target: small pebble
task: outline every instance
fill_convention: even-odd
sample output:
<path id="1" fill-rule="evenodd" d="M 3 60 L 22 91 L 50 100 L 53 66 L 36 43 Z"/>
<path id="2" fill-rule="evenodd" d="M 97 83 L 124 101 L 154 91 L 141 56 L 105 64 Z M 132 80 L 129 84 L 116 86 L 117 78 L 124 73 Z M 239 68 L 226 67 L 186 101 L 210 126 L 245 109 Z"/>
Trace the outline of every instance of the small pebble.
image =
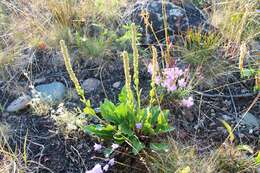
<path id="1" fill-rule="evenodd" d="M 117 89 L 120 87 L 121 83 L 120 81 L 116 82 L 112 85 L 112 86 Z"/>
<path id="2" fill-rule="evenodd" d="M 95 78 L 90 78 L 85 80 L 84 79 L 82 86 L 86 92 L 92 92 L 98 89 L 101 84 L 101 81 Z"/>
<path id="3" fill-rule="evenodd" d="M 7 112 L 16 112 L 24 109 L 29 105 L 31 101 L 31 97 L 27 95 L 23 95 L 25 96 L 22 96 L 16 99 L 12 102 L 9 105 L 6 109 Z"/>

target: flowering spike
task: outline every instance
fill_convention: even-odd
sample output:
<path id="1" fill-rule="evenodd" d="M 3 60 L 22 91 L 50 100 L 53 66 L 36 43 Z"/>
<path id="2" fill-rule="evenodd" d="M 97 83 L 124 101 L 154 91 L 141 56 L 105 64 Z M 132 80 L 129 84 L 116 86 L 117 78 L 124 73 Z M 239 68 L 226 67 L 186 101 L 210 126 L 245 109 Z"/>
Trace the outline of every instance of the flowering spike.
<path id="1" fill-rule="evenodd" d="M 137 34 L 136 27 L 134 23 L 133 22 L 131 26 L 132 36 L 132 41 L 133 57 L 134 74 L 134 76 L 133 76 L 135 87 L 136 92 L 137 96 L 137 99 L 138 109 L 140 109 L 140 102 L 139 85 L 139 57 L 137 45 Z"/>
<path id="2" fill-rule="evenodd" d="M 156 87 L 155 82 L 156 84 L 157 70 L 157 51 L 155 47 L 153 45 L 152 48 L 152 58 L 153 56 L 152 63 L 152 79 L 151 83 L 150 98 L 150 104 L 152 105 L 156 99 L 155 100 L 156 94 Z"/>
<path id="3" fill-rule="evenodd" d="M 131 87 L 131 79 L 129 65 L 129 61 L 128 54 L 125 50 L 122 55 L 123 57 L 124 67 L 125 79 L 125 83 L 127 94 L 128 99 L 131 106 L 133 103 L 133 97 Z"/>

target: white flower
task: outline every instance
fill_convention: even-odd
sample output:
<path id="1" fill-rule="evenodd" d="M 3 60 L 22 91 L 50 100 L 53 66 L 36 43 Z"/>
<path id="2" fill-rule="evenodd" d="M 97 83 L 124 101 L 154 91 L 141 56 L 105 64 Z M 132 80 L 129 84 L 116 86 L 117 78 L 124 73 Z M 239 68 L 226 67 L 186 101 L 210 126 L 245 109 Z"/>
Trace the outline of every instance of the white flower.
<path id="1" fill-rule="evenodd" d="M 88 170 L 84 173 L 103 173 L 103 172 L 102 168 L 100 164 L 96 164 L 91 170 Z"/>
<path id="2" fill-rule="evenodd" d="M 112 150 L 115 150 L 120 147 L 119 146 L 118 144 L 114 144 L 113 142 L 112 146 Z"/>
<path id="3" fill-rule="evenodd" d="M 98 151 L 101 150 L 102 146 L 103 145 L 95 143 L 94 146 L 94 151 Z"/>
<path id="4" fill-rule="evenodd" d="M 111 166 L 113 166 L 115 163 L 115 159 L 113 158 L 109 160 L 108 164 Z"/>
<path id="5" fill-rule="evenodd" d="M 104 171 L 107 172 L 109 168 L 109 165 L 107 163 L 103 168 Z"/>

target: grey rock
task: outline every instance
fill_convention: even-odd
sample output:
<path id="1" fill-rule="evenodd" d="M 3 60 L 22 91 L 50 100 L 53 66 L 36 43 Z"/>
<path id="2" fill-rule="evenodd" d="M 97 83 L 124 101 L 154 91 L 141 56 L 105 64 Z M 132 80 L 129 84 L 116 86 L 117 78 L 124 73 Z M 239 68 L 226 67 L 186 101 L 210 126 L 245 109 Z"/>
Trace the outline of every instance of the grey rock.
<path id="1" fill-rule="evenodd" d="M 251 127 L 259 128 L 260 126 L 260 119 L 258 118 L 254 115 L 248 112 L 247 114 L 246 112 L 246 114 L 241 122 L 246 125 L 246 126 Z"/>
<path id="2" fill-rule="evenodd" d="M 120 87 L 121 83 L 120 81 L 116 82 L 112 85 L 112 86 L 117 89 Z"/>
<path id="3" fill-rule="evenodd" d="M 201 28 L 203 32 L 207 32 L 215 27 L 210 25 L 207 21 L 206 15 L 193 4 L 188 2 L 186 3 L 175 3 L 169 0 L 167 0 L 165 4 L 167 18 L 169 37 L 176 33 L 185 32 L 190 28 Z M 148 28 L 148 32 L 146 32 L 144 20 L 140 14 L 144 11 L 148 12 L 149 16 L 149 22 L 152 23 L 153 29 L 156 34 L 156 37 L 161 41 L 165 40 L 164 25 L 162 7 L 162 1 L 156 0 L 153 1 L 149 0 L 145 0 L 141 1 L 137 1 L 133 8 L 132 13 L 131 11 L 130 17 L 131 22 L 135 23 L 140 26 L 141 26 L 140 31 L 143 37 L 142 43 L 147 44 L 156 43 L 156 39 L 153 34 L 152 30 Z"/>
<path id="4" fill-rule="evenodd" d="M 95 78 L 90 78 L 85 80 L 84 79 L 82 86 L 86 92 L 92 92 L 98 89 L 101 84 L 101 81 Z"/>
<path id="5" fill-rule="evenodd" d="M 50 104 L 57 103 L 61 102 L 64 97 L 65 97 L 66 89 L 66 88 L 63 83 L 59 82 L 51 82 L 53 83 L 39 85 L 35 87 L 35 88 L 39 95 L 42 100 L 42 101 L 50 103 Z"/>
<path id="6" fill-rule="evenodd" d="M 28 105 L 29 107 L 29 105 L 31 101 L 31 97 L 27 95 L 23 95 L 12 102 L 10 104 L 6 109 L 7 112 L 15 112 L 25 109 Z"/>

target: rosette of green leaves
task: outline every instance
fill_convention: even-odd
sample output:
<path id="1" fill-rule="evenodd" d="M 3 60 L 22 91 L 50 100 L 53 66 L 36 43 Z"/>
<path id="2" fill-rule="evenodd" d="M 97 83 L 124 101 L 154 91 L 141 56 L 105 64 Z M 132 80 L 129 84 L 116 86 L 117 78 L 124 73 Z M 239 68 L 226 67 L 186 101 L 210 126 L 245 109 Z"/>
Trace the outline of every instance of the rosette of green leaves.
<path id="1" fill-rule="evenodd" d="M 136 106 L 131 106 L 131 104 L 128 104 L 127 93 L 124 87 L 119 95 L 119 103 L 115 105 L 115 104 L 108 100 L 106 100 L 100 105 L 101 116 L 105 123 L 103 124 L 96 124 L 88 125 L 84 127 L 84 131 L 92 135 L 97 136 L 104 139 L 113 139 L 117 143 L 121 144 L 125 142 L 129 144 L 133 149 L 133 153 L 137 154 L 146 146 L 141 142 L 139 138 L 140 135 L 148 135 L 146 136 L 154 135 L 166 132 L 170 130 L 168 123 L 168 118 L 169 110 L 161 110 L 159 106 L 156 106 L 143 108 L 138 111 Z M 136 123 L 142 123 L 142 129 L 136 129 Z"/>

